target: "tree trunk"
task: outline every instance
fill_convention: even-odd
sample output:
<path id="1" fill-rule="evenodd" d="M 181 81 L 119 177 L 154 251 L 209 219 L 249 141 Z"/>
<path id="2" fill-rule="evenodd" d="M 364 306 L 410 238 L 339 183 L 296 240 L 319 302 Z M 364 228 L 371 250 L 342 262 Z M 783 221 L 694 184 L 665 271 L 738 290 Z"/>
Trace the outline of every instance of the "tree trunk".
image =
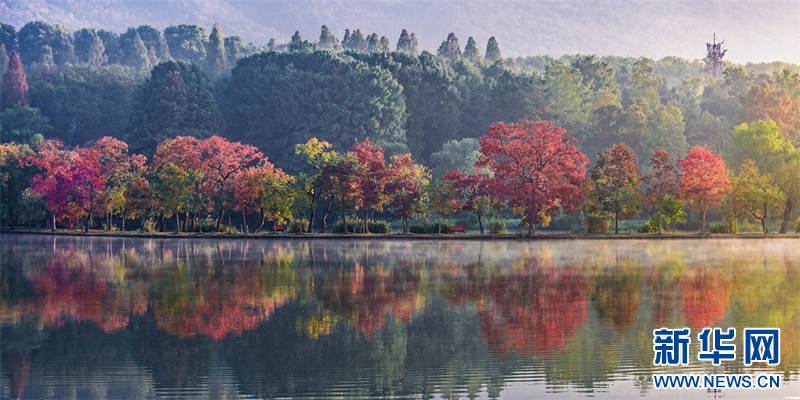
<path id="1" fill-rule="evenodd" d="M 84 233 L 88 233 L 89 231 L 89 226 L 91 225 L 92 219 L 92 208 L 91 206 L 88 213 L 87 222 L 84 227 Z"/>
<path id="2" fill-rule="evenodd" d="M 180 233 L 180 223 L 179 212 L 176 211 L 175 213 L 176 223 L 176 233 Z"/>
<path id="3" fill-rule="evenodd" d="M 629 218 L 629 235 L 632 235 L 632 220 L 633 214 L 631 214 Z"/>
<path id="4" fill-rule="evenodd" d="M 327 205 L 326 210 L 323 216 L 322 227 L 320 231 L 320 233 L 325 233 L 325 231 L 327 227 L 327 218 L 332 210 L 332 207 L 334 198 L 335 197 L 331 196 Z M 309 230 L 313 231 L 312 229 Z"/>
<path id="5" fill-rule="evenodd" d="M 779 233 L 784 235 L 788 230 L 788 226 L 790 222 L 791 214 L 794 205 L 793 200 L 787 199 L 785 209 L 781 226 Z"/>
<path id="6" fill-rule="evenodd" d="M 313 233 L 314 222 L 315 224 L 316 210 L 316 198 L 317 190 L 315 187 L 312 197 L 311 206 L 310 204 L 311 209 L 309 223 L 309 227 L 308 231 Z M 304 233 L 301 225 L 300 230 L 300 234 Z"/>
<path id="7" fill-rule="evenodd" d="M 402 218 L 403 222 L 403 234 L 408 234 L 408 229 L 407 218 L 405 217 Z"/>
<path id="8" fill-rule="evenodd" d="M 165 224 L 166 220 L 166 218 L 163 211 L 160 214 L 160 232 L 165 232 L 166 230 Z"/>
<path id="9" fill-rule="evenodd" d="M 261 222 L 259 226 L 254 232 L 254 233 L 258 233 L 263 227 L 265 223 L 265 214 L 262 208 L 260 212 L 261 218 Z"/>
<path id="10" fill-rule="evenodd" d="M 534 237 L 535 235 L 535 224 L 530 223 L 529 226 L 528 237 Z"/>
<path id="11" fill-rule="evenodd" d="M 619 218 L 619 211 L 616 211 L 615 214 L 615 234 L 618 234 L 619 232 L 618 226 Z"/>
<path id="12" fill-rule="evenodd" d="M 706 218 L 706 210 L 705 208 L 701 210 L 702 219 L 701 230 L 701 234 L 705 233 L 705 228 L 706 222 L 705 224 Z"/>
<path id="13" fill-rule="evenodd" d="M 55 212 L 53 211 L 50 212 L 50 217 L 48 221 L 48 222 L 50 225 L 51 231 L 56 231 L 56 221 Z"/>
<path id="14" fill-rule="evenodd" d="M 126 216 L 126 212 L 123 208 L 122 214 L 121 231 L 121 232 L 125 232 L 125 224 Z"/>
<path id="15" fill-rule="evenodd" d="M 368 227 L 368 211 L 366 208 L 364 211 L 364 232 L 365 234 L 369 234 L 370 233 Z"/>
<path id="16" fill-rule="evenodd" d="M 480 232 L 483 236 L 484 232 L 484 227 L 482 221 L 482 216 L 483 215 L 479 214 L 477 216 L 479 224 Z"/>
<path id="17" fill-rule="evenodd" d="M 216 228 L 216 232 L 219 232 L 221 228 L 221 224 L 224 214 L 224 209 L 221 207 L 219 211 L 219 214 L 217 220 Z"/>
<path id="18" fill-rule="evenodd" d="M 185 232 L 187 231 L 187 227 L 189 218 L 189 214 L 190 213 L 186 212 L 184 214 L 184 220 L 182 229 L 184 233 Z"/>
<path id="19" fill-rule="evenodd" d="M 764 235 L 768 234 L 768 230 L 766 222 L 767 220 L 767 203 L 764 203 L 763 210 L 763 217 L 761 221 L 762 223 L 762 227 Z"/>
<path id="20" fill-rule="evenodd" d="M 196 223 L 198 216 L 198 214 L 196 210 L 193 214 L 191 228 L 192 232 L 195 232 L 196 228 Z"/>

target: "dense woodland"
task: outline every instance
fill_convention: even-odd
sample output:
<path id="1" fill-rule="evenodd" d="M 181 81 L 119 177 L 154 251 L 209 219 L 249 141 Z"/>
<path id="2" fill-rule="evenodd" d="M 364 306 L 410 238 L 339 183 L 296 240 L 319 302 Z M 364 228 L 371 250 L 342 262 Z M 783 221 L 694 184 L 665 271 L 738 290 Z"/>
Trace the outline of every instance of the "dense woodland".
<path id="1" fill-rule="evenodd" d="M 505 58 L 493 36 L 484 47 L 470 37 L 463 48 L 452 32 L 434 53 L 420 49 L 416 35 L 403 30 L 396 42 L 378 34 L 347 30 L 340 39 L 323 26 L 317 40 L 304 40 L 297 31 L 289 42 L 255 46 L 214 26 L 210 33 L 196 25 L 170 26 L 162 31 L 146 24 L 120 34 L 86 27 L 70 34 L 66 27 L 35 20 L 18 29 L 5 23 L 0 26 L 0 61 L 4 74 L 0 105 L 3 226 L 42 224 L 89 227 L 92 216 L 105 216 L 107 230 L 131 218 L 139 227 L 166 230 L 166 218 L 174 217 L 176 230 L 197 230 L 201 217 L 212 216 L 219 231 L 233 211 L 275 222 L 309 219 L 312 226 L 325 230 L 329 216 L 360 212 L 365 231 L 374 212 L 404 220 L 424 215 L 474 211 L 483 232 L 483 216 L 519 215 L 530 232 L 562 213 L 578 213 L 588 232 L 606 231 L 609 219 L 652 218 L 651 232 L 685 221 L 685 209 L 726 218 L 720 230 L 735 231 L 737 221 L 756 222 L 766 234 L 770 220 L 780 224 L 780 233 L 793 228 L 800 188 L 799 134 L 800 80 L 797 66 L 780 63 L 738 65 L 726 63 L 720 72 L 707 70 L 701 61 L 669 57 L 659 60 L 578 55 Z M 244 217 L 237 228 L 250 230 Z M 532 167 L 536 157 L 547 162 Z"/>

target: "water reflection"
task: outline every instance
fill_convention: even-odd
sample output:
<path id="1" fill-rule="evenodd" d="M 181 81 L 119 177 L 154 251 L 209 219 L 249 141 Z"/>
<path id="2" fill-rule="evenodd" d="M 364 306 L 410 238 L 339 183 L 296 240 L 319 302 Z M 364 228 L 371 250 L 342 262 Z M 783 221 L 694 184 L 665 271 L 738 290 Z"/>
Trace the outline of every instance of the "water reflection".
<path id="1" fill-rule="evenodd" d="M 774 368 L 788 381 L 781 392 L 757 393 L 780 398 L 798 391 L 796 375 L 800 366 L 800 248 L 795 240 L 586 241 L 523 242 L 336 240 L 170 240 L 7 235 L 0 237 L 2 261 L 1 354 L 2 398 L 149 398 L 168 397 L 232 398 L 409 396 L 429 398 L 535 396 L 543 393 L 570 398 L 604 394 L 615 398 L 657 395 L 648 376 L 657 370 L 652 364 L 652 330 L 656 327 L 737 327 L 781 327 L 781 364 Z M 679 372 L 748 372 L 739 360 L 715 367 L 696 361 Z M 706 392 L 683 392 L 681 396 L 709 397 Z"/>

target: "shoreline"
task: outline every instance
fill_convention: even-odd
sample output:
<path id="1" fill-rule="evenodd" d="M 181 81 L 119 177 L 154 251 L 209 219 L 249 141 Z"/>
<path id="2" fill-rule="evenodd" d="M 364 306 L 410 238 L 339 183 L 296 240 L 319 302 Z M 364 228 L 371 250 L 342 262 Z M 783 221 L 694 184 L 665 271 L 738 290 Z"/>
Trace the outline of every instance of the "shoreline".
<path id="1" fill-rule="evenodd" d="M 212 233 L 177 233 L 173 232 L 155 233 L 142 233 L 137 231 L 119 232 L 93 231 L 86 233 L 79 231 L 70 231 L 62 230 L 53 232 L 45 230 L 9 229 L 1 229 L 0 235 L 42 235 L 80 237 L 150 238 L 171 239 L 248 239 L 271 240 L 315 240 L 348 239 L 373 240 L 431 240 L 435 241 L 460 240 L 507 240 L 524 241 L 557 240 L 668 240 L 695 239 L 800 239 L 800 234 L 794 233 L 765 235 L 760 233 L 726 234 L 668 233 L 660 235 L 656 234 L 615 234 L 611 233 L 601 234 L 545 233 L 540 233 L 532 237 L 516 234 L 403 234 L 399 233 L 385 234 L 361 234 L 313 233 L 300 234 L 294 233 L 263 233 L 246 235 L 242 234 Z"/>

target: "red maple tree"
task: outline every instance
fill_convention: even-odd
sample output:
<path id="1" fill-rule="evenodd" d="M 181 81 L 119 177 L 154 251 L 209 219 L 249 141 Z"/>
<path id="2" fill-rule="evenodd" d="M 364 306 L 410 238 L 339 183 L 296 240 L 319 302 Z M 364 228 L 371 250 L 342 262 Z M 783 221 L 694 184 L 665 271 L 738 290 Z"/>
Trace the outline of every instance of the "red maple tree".
<path id="1" fill-rule="evenodd" d="M 677 162 L 681 165 L 682 171 L 680 182 L 680 197 L 688 203 L 693 211 L 701 210 L 702 218 L 701 234 L 705 232 L 705 219 L 707 210 L 712 207 L 716 207 L 720 205 L 725 194 L 730 193 L 730 185 L 727 166 L 720 155 L 713 155 L 706 147 L 694 146 L 684 159 L 678 158 Z"/>
<path id="2" fill-rule="evenodd" d="M 679 174 L 670 154 L 658 146 L 650 160 L 650 164 L 653 172 L 641 178 L 648 186 L 644 193 L 644 201 L 657 213 L 659 222 L 658 231 L 660 235 L 662 228 L 661 223 L 661 219 L 666 199 L 677 197 L 679 193 Z"/>
<path id="3" fill-rule="evenodd" d="M 529 225 L 529 236 L 535 235 L 535 225 L 556 215 L 562 210 L 567 213 L 571 213 L 582 204 L 585 196 L 582 187 L 585 177 L 588 158 L 573 145 L 578 142 L 564 129 L 549 122 L 535 122 L 522 120 L 517 124 L 494 123 L 489 129 L 486 136 L 480 140 L 481 155 L 476 165 L 480 168 L 489 168 L 494 174 L 492 186 L 497 196 L 508 201 L 510 208 L 524 214 L 523 222 Z"/>
<path id="4" fill-rule="evenodd" d="M 448 182 L 455 195 L 455 200 L 461 210 L 470 211 L 475 213 L 477 217 L 481 234 L 484 233 L 483 217 L 491 208 L 498 209 L 502 208 L 502 202 L 494 195 L 490 176 L 482 171 L 478 170 L 470 174 L 460 171 L 452 170 L 445 173 L 441 179 Z"/>
<path id="5" fill-rule="evenodd" d="M 367 217 L 369 209 L 382 210 L 382 208 L 388 201 L 388 196 L 386 192 L 385 187 L 390 178 L 389 169 L 384 156 L 384 149 L 374 146 L 374 143 L 368 139 L 363 142 L 357 142 L 351 149 L 356 156 L 359 167 L 356 172 L 355 177 L 356 192 L 355 203 L 356 208 L 364 211 L 364 215 L 363 224 L 365 233 L 369 233 L 368 228 Z"/>

